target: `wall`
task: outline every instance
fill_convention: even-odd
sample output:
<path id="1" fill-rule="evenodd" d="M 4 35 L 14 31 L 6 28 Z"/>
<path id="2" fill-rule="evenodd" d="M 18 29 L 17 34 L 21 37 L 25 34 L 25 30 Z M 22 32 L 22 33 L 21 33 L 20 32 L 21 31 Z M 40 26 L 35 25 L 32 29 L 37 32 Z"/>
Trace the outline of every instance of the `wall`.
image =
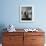
<path id="1" fill-rule="evenodd" d="M 45 33 L 46 31 L 46 0 L 0 0 L 0 32 L 1 30 L 1 29 L 5 27 L 10 24 L 12 24 L 17 28 L 30 28 L 28 27 L 32 28 L 30 27 L 34 28 L 39 27 L 41 28 L 44 29 Z M 20 13 L 20 5 L 33 5 L 34 7 L 34 11 L 35 21 L 30 23 L 21 23 L 19 20 L 20 16 L 19 11 Z M 40 25 L 41 26 L 39 26 L 39 25 Z"/>
<path id="2" fill-rule="evenodd" d="M 34 27 L 38 27 L 39 25 L 46 28 L 46 20 L 45 22 L 46 18 L 46 4 L 45 6 L 46 2 L 45 0 L 39 0 L 41 1 L 37 0 L 2 0 L 0 1 L 1 3 L 1 9 L 0 22 L 0 26 L 2 24 L 6 26 L 10 24 L 12 24 L 17 28 L 25 28 Z M 19 6 L 20 8 L 20 5 L 33 5 L 34 7 L 34 11 L 35 21 L 30 23 L 22 23 L 19 21 L 20 17 L 19 11 L 20 13 L 19 9 L 20 10 Z"/>

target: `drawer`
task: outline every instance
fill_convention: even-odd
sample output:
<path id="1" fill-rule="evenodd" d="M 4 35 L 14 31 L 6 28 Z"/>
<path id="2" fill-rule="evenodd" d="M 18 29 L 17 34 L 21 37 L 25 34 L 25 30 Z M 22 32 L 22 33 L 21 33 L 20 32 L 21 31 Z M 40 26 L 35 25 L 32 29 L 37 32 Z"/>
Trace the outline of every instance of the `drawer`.
<path id="1" fill-rule="evenodd" d="M 43 32 L 24 32 L 24 36 L 27 36 L 25 35 L 30 36 L 28 35 L 32 36 L 30 35 L 34 36 L 32 35 L 37 36 L 42 36 L 40 35 L 44 36 L 45 33 Z"/>
<path id="2" fill-rule="evenodd" d="M 1 46 L 15 46 L 17 45 L 11 44 L 4 44 Z"/>
<path id="3" fill-rule="evenodd" d="M 32 36 L 32 43 L 35 44 L 43 44 L 44 42 L 44 36 Z"/>
<path id="4" fill-rule="evenodd" d="M 3 35 L 6 36 L 23 36 L 23 32 L 4 32 Z"/>
<path id="5" fill-rule="evenodd" d="M 44 44 L 32 44 L 32 46 L 44 46 Z"/>
<path id="6" fill-rule="evenodd" d="M 2 46 L 23 46 L 23 44 L 17 44 L 19 43 L 15 44 L 2 44 Z"/>

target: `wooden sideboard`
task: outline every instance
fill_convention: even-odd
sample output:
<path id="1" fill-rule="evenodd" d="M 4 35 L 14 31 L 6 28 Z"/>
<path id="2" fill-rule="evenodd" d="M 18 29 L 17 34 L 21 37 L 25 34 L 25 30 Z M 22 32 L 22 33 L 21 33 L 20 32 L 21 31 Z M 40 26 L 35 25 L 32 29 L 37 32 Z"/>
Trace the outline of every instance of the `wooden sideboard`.
<path id="1" fill-rule="evenodd" d="M 45 33 L 43 32 L 3 32 L 3 40 L 2 45 L 5 46 L 44 46 L 44 43 L 45 39 L 44 41 L 45 37 Z"/>

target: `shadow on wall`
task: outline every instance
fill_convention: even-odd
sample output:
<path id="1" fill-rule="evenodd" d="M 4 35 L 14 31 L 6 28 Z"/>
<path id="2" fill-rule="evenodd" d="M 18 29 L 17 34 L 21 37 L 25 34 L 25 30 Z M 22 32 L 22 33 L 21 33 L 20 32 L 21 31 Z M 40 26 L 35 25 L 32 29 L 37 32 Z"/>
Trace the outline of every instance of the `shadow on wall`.
<path id="1" fill-rule="evenodd" d="M 0 43 L 2 43 L 2 40 L 3 32 L 7 31 L 3 29 L 7 27 L 3 24 L 0 24 Z"/>

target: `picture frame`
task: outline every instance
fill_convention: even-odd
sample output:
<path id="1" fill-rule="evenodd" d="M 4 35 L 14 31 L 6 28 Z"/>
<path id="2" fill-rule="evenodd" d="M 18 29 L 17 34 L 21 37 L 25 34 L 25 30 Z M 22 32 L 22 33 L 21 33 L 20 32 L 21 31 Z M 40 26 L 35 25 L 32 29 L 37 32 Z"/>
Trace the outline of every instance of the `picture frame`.
<path id="1" fill-rule="evenodd" d="M 33 22 L 35 17 L 34 16 L 34 9 L 33 5 L 21 5 L 20 8 L 20 22 Z"/>

